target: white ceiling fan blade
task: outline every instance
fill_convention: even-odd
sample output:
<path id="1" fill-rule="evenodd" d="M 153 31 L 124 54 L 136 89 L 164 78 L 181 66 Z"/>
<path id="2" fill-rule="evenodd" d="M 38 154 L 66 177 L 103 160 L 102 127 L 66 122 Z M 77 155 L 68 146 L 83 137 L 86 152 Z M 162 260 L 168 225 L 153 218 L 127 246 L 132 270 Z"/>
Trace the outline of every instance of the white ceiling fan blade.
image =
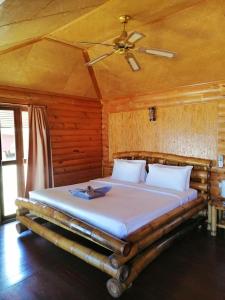
<path id="1" fill-rule="evenodd" d="M 132 32 L 128 37 L 127 41 L 131 43 L 134 43 L 141 39 L 145 37 L 145 35 L 141 33 L 137 32 Z"/>
<path id="2" fill-rule="evenodd" d="M 93 45 L 91 44 L 96 45 L 111 46 L 115 46 L 112 44 L 105 43 L 95 42 L 82 41 L 78 43 L 83 44 L 88 44 Z"/>
<path id="3" fill-rule="evenodd" d="M 106 53 L 94 59 L 89 61 L 89 62 L 86 63 L 87 66 L 90 66 L 106 58 L 114 53 L 115 53 L 115 51 L 111 51 L 113 52 Z"/>
<path id="4" fill-rule="evenodd" d="M 139 71 L 141 69 L 140 66 L 137 61 L 133 54 L 129 53 L 128 52 L 125 56 L 125 58 L 130 66 L 133 72 L 134 71 Z"/>
<path id="5" fill-rule="evenodd" d="M 141 53 L 144 53 L 154 55 L 161 56 L 169 58 L 172 58 L 176 56 L 176 53 L 170 51 L 158 49 L 150 48 L 146 48 L 142 47 L 137 50 Z"/>

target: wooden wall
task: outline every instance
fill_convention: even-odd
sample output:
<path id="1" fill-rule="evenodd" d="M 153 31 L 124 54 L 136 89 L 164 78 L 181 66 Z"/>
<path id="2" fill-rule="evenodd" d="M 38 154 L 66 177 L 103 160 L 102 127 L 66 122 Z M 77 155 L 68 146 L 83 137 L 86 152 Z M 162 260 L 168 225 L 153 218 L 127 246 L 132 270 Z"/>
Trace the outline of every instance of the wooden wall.
<path id="1" fill-rule="evenodd" d="M 47 105 L 50 130 L 51 137 L 55 186 L 64 185 L 85 181 L 101 176 L 102 172 L 102 153 L 101 130 L 101 104 L 95 99 L 76 97 L 66 97 L 62 95 L 44 94 L 22 89 L 16 89 L 0 87 L 0 103 L 32 104 Z"/>
<path id="2" fill-rule="evenodd" d="M 196 157 L 209 158 L 214 161 L 214 166 L 212 174 L 212 194 L 218 194 L 218 181 L 225 177 L 225 168 L 221 169 L 216 167 L 217 154 L 221 154 L 225 155 L 225 82 L 221 81 L 219 82 L 183 87 L 168 91 L 140 96 L 112 100 L 103 102 L 103 168 L 105 176 L 109 174 L 113 152 L 136 150 L 142 150 L 164 152 Z M 150 122 L 148 118 L 148 107 L 156 105 L 157 111 L 157 122 Z"/>

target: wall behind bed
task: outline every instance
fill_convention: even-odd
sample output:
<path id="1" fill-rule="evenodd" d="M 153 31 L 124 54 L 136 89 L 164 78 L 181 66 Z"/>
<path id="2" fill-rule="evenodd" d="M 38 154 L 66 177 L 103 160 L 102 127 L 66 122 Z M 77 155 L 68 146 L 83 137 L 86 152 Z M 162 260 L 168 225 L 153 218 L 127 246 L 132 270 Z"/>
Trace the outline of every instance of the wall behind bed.
<path id="1" fill-rule="evenodd" d="M 25 104 L 29 104 L 46 105 L 47 107 L 51 138 L 55 186 L 65 185 L 89 180 L 101 176 L 102 172 L 102 152 L 101 119 L 101 103 L 95 99 L 82 97 L 70 97 L 50 93 L 46 94 L 34 91 L 23 89 L 4 87 L 0 87 L 0 103 Z"/>
<path id="2" fill-rule="evenodd" d="M 162 92 L 156 92 L 146 95 L 127 97 L 108 101 L 105 99 L 103 103 L 103 166 L 104 174 L 108 175 L 111 169 L 112 155 L 114 152 L 138 150 L 142 150 L 171 153 L 188 156 L 207 158 L 214 160 L 214 166 L 212 174 L 212 194 L 218 194 L 218 181 L 225 177 L 225 169 L 220 169 L 216 167 L 216 159 L 218 154 L 225 154 L 225 80 L 220 82 L 208 83 L 182 87 Z M 148 111 L 149 106 L 156 106 L 157 110 L 157 120 L 154 122 L 149 122 Z"/>

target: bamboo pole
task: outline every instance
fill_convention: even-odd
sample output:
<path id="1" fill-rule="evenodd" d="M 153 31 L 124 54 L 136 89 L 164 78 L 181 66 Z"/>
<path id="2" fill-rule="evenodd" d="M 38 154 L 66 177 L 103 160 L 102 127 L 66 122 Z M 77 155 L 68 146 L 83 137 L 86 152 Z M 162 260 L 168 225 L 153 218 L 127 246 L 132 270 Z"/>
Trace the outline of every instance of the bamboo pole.
<path id="1" fill-rule="evenodd" d="M 211 215 L 212 213 L 211 218 L 211 236 L 216 236 L 217 234 L 217 210 L 214 204 L 211 205 L 212 212 Z"/>
<path id="2" fill-rule="evenodd" d="M 16 231 L 20 234 L 28 230 L 28 228 L 23 224 L 19 222 L 19 223 L 16 224 Z"/>
<path id="3" fill-rule="evenodd" d="M 171 221 L 187 212 L 190 208 L 191 209 L 205 201 L 202 197 L 197 198 L 199 199 L 193 200 L 167 213 L 156 219 L 150 223 L 145 225 L 133 233 L 129 235 L 128 239 L 131 243 L 135 243 L 151 233 L 162 226 L 163 225 Z"/>
<path id="4" fill-rule="evenodd" d="M 158 242 L 154 246 L 149 248 L 146 250 L 141 254 L 135 257 L 131 264 L 131 269 L 130 274 L 126 281 L 125 282 L 121 282 L 117 280 L 114 278 L 109 279 L 107 282 L 107 287 L 108 291 L 112 297 L 117 298 L 119 298 L 126 289 L 130 287 L 132 283 L 138 276 L 142 271 L 145 268 L 156 258 L 164 251 L 170 247 L 170 246 L 174 241 L 182 236 L 193 228 L 193 224 L 191 224 L 170 236 Z"/>
<path id="5" fill-rule="evenodd" d="M 211 230 L 212 216 L 212 208 L 211 203 L 208 203 L 208 221 L 207 230 L 210 231 Z"/>
<path id="6" fill-rule="evenodd" d="M 82 236 L 118 254 L 125 256 L 129 254 L 130 250 L 130 243 L 126 241 L 121 240 L 94 227 L 82 221 L 67 215 L 41 203 L 23 198 L 17 198 L 16 204 L 20 209 L 25 208 L 31 211 L 35 214 L 37 212 L 41 217 L 45 218 L 45 216 L 51 219 L 52 222 L 57 221 L 59 226 L 62 224 L 64 228 L 68 229 L 73 232 Z"/>
<path id="7" fill-rule="evenodd" d="M 130 151 L 126 152 L 122 152 L 114 153 L 113 158 L 135 157 L 142 157 L 158 159 L 165 159 L 163 160 L 190 165 L 195 165 L 200 166 L 204 168 L 210 168 L 212 163 L 211 160 L 199 158 L 183 156 L 181 156 L 173 154 L 156 152 L 142 151 Z"/>
<path id="8" fill-rule="evenodd" d="M 181 224 L 195 215 L 204 208 L 206 204 L 204 203 L 203 203 L 193 208 L 183 215 L 178 217 L 160 228 L 156 230 L 149 235 L 147 235 L 144 239 L 137 242 L 132 246 L 131 251 L 128 256 L 124 257 L 121 256 L 114 253 L 109 257 L 111 265 L 115 268 L 118 268 L 126 263 L 130 260 L 136 255 L 143 250 L 148 247 L 152 244 L 157 240 L 158 240 L 165 235 L 170 232 Z"/>
<path id="9" fill-rule="evenodd" d="M 81 259 L 91 265 L 97 268 L 111 276 L 116 279 L 120 281 L 126 280 L 129 274 L 129 269 L 126 265 L 117 270 L 111 266 L 108 257 L 93 250 L 92 249 L 82 245 L 77 242 L 70 240 L 55 232 L 37 223 L 28 217 L 26 216 L 18 216 L 17 219 L 25 226 L 44 238 L 53 243 L 57 246 L 66 251 Z"/>

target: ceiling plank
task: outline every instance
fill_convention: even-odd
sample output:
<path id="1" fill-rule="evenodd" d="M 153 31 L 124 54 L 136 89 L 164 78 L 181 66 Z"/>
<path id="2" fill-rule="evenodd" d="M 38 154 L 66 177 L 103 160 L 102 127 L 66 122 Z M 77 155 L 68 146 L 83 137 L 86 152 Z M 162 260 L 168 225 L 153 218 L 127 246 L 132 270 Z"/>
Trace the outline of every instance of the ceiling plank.
<path id="1" fill-rule="evenodd" d="M 77 1 L 65 0 L 63 2 L 59 0 L 38 0 L 40 1 L 32 0 L 29 1 L 25 0 L 20 0 L 10 1 L 10 0 L 3 3 L 0 8 L 0 49 L 2 50 L 15 45 L 26 42 L 28 39 L 39 38 L 40 36 L 44 36 L 86 13 L 105 2 L 107 0 L 75 0 Z"/>
<path id="2" fill-rule="evenodd" d="M 101 42 L 112 39 L 120 33 L 122 28 L 119 22 L 118 17 L 123 14 L 129 14 L 132 18 L 127 27 L 129 31 L 137 28 L 146 24 L 162 21 L 166 18 L 170 17 L 181 11 L 192 7 L 206 0 L 188 0 L 190 1 L 180 0 L 161 1 L 155 0 L 143 0 L 141 3 L 135 0 L 125 0 L 121 2 L 120 0 L 111 0 L 98 7 L 94 10 L 53 31 L 50 35 L 56 38 L 60 39 L 62 38 L 68 42 L 77 43 L 88 40 L 96 42 Z"/>

